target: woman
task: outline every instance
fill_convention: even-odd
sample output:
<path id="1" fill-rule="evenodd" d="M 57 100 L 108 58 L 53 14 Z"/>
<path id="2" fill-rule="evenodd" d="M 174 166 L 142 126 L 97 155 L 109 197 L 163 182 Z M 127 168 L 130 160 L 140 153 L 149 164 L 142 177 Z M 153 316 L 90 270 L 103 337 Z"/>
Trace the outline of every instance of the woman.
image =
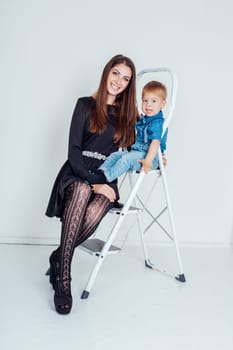
<path id="1" fill-rule="evenodd" d="M 73 115 L 70 129 L 68 159 L 59 172 L 53 188 L 46 213 L 48 217 L 56 216 L 61 218 L 62 226 L 60 245 L 50 256 L 50 282 L 55 290 L 54 300 L 56 311 L 61 314 L 68 314 L 72 307 L 72 299 L 70 283 L 71 279 L 70 275 L 71 265 L 74 249 L 89 237 L 93 233 L 104 216 L 119 197 L 116 181 L 109 183 L 95 183 L 95 172 L 110 153 L 117 151 L 119 147 L 126 147 L 134 143 L 135 123 L 138 118 L 138 113 L 136 105 L 136 73 L 134 64 L 128 57 L 121 55 L 115 55 L 106 65 L 103 71 L 99 87 L 95 95 L 78 99 Z"/>

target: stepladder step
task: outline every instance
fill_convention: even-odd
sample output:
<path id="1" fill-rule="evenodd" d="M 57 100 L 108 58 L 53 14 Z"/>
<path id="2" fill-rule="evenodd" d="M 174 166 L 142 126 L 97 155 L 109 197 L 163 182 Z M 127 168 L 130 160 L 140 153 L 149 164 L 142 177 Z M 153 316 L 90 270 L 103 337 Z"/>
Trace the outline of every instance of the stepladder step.
<path id="1" fill-rule="evenodd" d="M 132 206 L 131 205 L 125 214 L 137 214 L 139 213 L 144 209 L 136 207 Z M 110 209 L 109 213 L 116 215 L 120 215 L 123 211 L 123 208 L 116 208 L 114 207 Z"/>
<path id="2" fill-rule="evenodd" d="M 79 247 L 81 249 L 91 255 L 99 256 L 105 244 L 105 241 L 102 240 L 97 238 L 92 238 L 94 239 L 89 239 L 82 243 Z M 112 245 L 111 245 L 107 253 L 108 254 L 115 254 L 120 252 L 121 250 L 122 249 L 116 246 Z"/>

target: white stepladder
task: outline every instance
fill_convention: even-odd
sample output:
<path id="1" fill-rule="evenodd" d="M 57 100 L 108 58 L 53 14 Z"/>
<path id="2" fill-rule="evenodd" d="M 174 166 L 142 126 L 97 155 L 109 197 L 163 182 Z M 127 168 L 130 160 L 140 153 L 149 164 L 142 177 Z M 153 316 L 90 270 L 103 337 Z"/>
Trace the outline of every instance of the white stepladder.
<path id="1" fill-rule="evenodd" d="M 91 273 L 85 289 L 84 289 L 80 299 L 87 299 L 102 264 L 105 258 L 108 254 L 118 253 L 121 249 L 113 245 L 113 243 L 127 215 L 132 214 L 136 215 L 145 261 L 145 266 L 160 272 L 166 272 L 154 267 L 149 258 L 144 238 L 145 234 L 154 223 L 158 224 L 159 226 L 167 236 L 175 245 L 177 261 L 179 270 L 178 274 L 174 275 L 175 279 L 181 282 L 185 282 L 185 276 L 183 271 L 175 227 L 166 177 L 165 169 L 163 164 L 161 151 L 159 149 L 159 169 L 150 171 L 149 174 L 145 174 L 143 171 L 135 175 L 135 173 L 129 172 L 124 176 L 121 185 L 121 187 L 128 175 L 130 187 L 130 193 L 122 209 L 114 208 L 110 210 L 110 213 L 117 214 L 118 217 L 106 241 L 105 242 L 97 238 L 89 239 L 81 244 L 80 248 L 90 254 L 98 257 L 97 261 Z M 139 81 L 145 74 L 150 73 L 164 72 L 169 74 L 171 81 L 171 89 L 169 106 L 163 129 L 163 133 L 165 132 L 171 120 L 174 111 L 177 89 L 177 80 L 175 75 L 169 68 L 153 68 L 140 71 L 137 75 L 137 86 Z M 164 196 L 166 200 L 166 204 L 162 211 L 155 217 L 146 206 L 149 200 L 151 194 L 159 179 L 163 180 L 162 181 Z M 146 176 L 153 176 L 154 185 L 150 192 L 149 196 L 144 201 L 140 198 L 138 193 L 145 177 Z M 158 218 L 167 210 L 170 224 L 170 233 L 159 223 Z M 152 220 L 150 224 L 143 230 L 142 227 L 141 216 L 143 212 L 147 212 Z M 136 176 L 136 181 L 133 183 L 133 176 Z M 139 207 L 135 205 L 139 203 Z"/>

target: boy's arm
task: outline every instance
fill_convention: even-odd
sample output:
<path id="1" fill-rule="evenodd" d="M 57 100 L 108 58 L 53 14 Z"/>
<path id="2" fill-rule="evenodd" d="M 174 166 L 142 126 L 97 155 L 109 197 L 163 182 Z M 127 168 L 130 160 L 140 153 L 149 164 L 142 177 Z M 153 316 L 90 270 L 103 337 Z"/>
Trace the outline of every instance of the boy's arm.
<path id="1" fill-rule="evenodd" d="M 144 159 L 138 160 L 138 162 L 142 164 L 142 170 L 146 173 L 151 170 L 152 166 L 152 163 L 154 159 L 157 154 L 158 150 L 159 150 L 160 142 L 159 140 L 152 140 L 150 145 L 146 156 Z"/>

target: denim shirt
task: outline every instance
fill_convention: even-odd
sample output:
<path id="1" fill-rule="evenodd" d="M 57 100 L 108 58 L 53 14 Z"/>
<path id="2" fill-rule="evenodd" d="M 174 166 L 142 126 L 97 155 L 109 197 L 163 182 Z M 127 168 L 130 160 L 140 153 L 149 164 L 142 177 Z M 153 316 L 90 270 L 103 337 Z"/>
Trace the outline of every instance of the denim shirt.
<path id="1" fill-rule="evenodd" d="M 141 115 L 141 116 L 140 120 L 136 123 L 136 140 L 135 144 L 130 147 L 132 148 L 130 149 L 147 151 L 149 147 L 152 140 L 158 140 L 160 141 L 160 145 L 161 151 L 163 154 L 166 149 L 166 145 L 168 129 L 167 128 L 162 138 L 162 136 L 164 119 L 162 111 L 159 112 L 159 113 L 153 116 L 151 116 Z"/>

